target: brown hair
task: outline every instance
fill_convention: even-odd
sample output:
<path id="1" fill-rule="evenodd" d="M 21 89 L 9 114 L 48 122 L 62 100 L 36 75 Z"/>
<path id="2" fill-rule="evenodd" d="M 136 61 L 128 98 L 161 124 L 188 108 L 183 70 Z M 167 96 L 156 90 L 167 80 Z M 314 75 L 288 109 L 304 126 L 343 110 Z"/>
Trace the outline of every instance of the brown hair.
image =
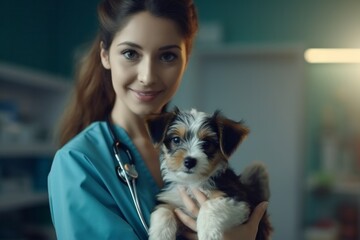
<path id="1" fill-rule="evenodd" d="M 105 50 L 109 49 L 115 35 L 126 23 L 130 16 L 142 11 L 147 11 L 156 16 L 166 18 L 175 22 L 178 26 L 185 39 L 187 55 L 190 55 L 193 40 L 198 28 L 197 14 L 192 0 L 104 0 L 99 4 L 98 9 L 99 31 L 90 49 L 80 62 L 75 75 L 76 84 L 72 98 L 62 122 L 59 130 L 60 140 L 60 145 L 63 145 L 94 121 L 98 121 L 105 120 L 112 110 L 115 100 L 115 93 L 112 85 L 110 71 L 106 69 L 102 66 L 100 55 L 100 42 Z"/>

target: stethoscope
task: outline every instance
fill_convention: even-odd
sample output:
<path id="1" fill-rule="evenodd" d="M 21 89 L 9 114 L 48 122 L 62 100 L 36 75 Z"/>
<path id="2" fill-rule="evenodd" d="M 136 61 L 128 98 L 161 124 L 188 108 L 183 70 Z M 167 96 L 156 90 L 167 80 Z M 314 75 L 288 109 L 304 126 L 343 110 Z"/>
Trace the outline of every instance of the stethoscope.
<path id="1" fill-rule="evenodd" d="M 116 168 L 116 173 L 122 181 L 122 182 L 126 183 L 129 189 L 134 205 L 140 220 L 146 232 L 148 233 L 148 227 L 145 221 L 140 207 L 139 200 L 137 195 L 136 186 L 136 180 L 138 177 L 138 173 L 136 170 L 133 159 L 129 150 L 126 146 L 119 141 L 116 135 L 112 125 L 109 118 L 106 122 L 108 129 L 113 141 L 112 149 L 115 157 L 119 165 Z M 130 163 L 123 163 L 121 159 L 120 153 L 120 149 L 124 151 L 128 158 Z"/>

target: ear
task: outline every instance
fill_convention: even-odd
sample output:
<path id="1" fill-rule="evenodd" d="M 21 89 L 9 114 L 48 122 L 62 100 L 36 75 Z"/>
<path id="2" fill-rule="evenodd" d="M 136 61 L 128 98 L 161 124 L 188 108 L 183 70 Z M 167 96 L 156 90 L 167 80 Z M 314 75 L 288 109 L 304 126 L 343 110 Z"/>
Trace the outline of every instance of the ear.
<path id="1" fill-rule="evenodd" d="M 221 150 L 226 157 L 228 158 L 231 156 L 238 146 L 244 139 L 249 133 L 249 129 L 242 123 L 244 122 L 236 122 L 232 120 L 226 118 L 222 116 L 217 112 L 218 113 L 215 113 L 218 126 L 219 127 L 220 145 Z"/>
<path id="2" fill-rule="evenodd" d="M 109 58 L 109 51 L 104 48 L 104 44 L 102 41 L 100 44 L 100 55 L 102 64 L 104 68 L 109 70 L 111 68 Z"/>
<path id="3" fill-rule="evenodd" d="M 175 117 L 176 116 L 174 112 L 166 112 L 168 113 L 157 114 L 151 115 L 147 117 L 146 122 L 146 127 L 154 145 L 158 145 L 162 143 L 165 137 L 165 134 L 169 126 L 169 125 Z"/>

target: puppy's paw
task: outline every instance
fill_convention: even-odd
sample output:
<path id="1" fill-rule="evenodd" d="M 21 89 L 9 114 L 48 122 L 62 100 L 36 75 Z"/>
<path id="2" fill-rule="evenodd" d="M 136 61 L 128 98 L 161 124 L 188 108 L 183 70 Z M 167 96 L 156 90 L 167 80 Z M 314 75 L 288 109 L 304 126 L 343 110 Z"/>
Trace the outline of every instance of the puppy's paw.
<path id="1" fill-rule="evenodd" d="M 198 234 L 199 240 L 219 240 L 223 238 L 223 232 L 228 229 L 232 227 L 245 222 L 249 218 L 250 208 L 246 202 L 239 202 L 234 200 L 230 198 L 217 198 L 206 201 L 202 206 L 198 215 L 197 224 Z"/>
<path id="2" fill-rule="evenodd" d="M 177 223 L 175 215 L 172 210 L 166 207 L 162 207 L 160 206 L 151 214 L 150 218 L 149 239 L 150 240 L 172 240 L 176 239 L 177 227 Z"/>

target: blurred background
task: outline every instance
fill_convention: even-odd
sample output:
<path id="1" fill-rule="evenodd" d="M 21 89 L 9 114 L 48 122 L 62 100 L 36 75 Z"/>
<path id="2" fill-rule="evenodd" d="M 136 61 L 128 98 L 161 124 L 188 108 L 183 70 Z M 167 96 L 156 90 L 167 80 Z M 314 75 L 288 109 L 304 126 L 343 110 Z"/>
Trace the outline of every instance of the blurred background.
<path id="1" fill-rule="evenodd" d="M 196 107 L 201 110 L 210 112 L 220 108 L 226 116 L 238 120 L 243 119 L 251 130 L 251 134 L 232 157 L 231 164 L 239 172 L 254 161 L 260 161 L 267 165 L 270 176 L 271 198 L 268 210 L 275 229 L 273 239 L 314 240 L 360 240 L 360 64 L 355 62 L 343 63 L 313 63 L 303 57 L 308 48 L 360 48 L 360 0 L 346 0 L 292 1 L 196 0 L 200 21 L 200 30 L 183 83 L 172 104 L 184 108 Z M 0 6 L 0 233 L 0 239 L 55 239 L 48 206 L 47 189 L 47 176 L 56 147 L 54 133 L 72 87 L 75 61 L 92 40 L 97 30 L 96 9 L 98 0 L 72 1 L 21 0 L 17 1 L 1 1 Z"/>

